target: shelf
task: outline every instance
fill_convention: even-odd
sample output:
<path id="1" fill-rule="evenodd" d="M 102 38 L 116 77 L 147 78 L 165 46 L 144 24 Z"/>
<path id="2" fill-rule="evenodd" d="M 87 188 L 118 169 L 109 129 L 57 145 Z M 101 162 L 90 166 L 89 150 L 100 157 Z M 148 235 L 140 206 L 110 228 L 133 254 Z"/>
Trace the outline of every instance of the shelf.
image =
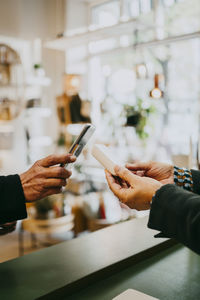
<path id="1" fill-rule="evenodd" d="M 39 77 L 30 76 L 28 78 L 27 76 L 26 83 L 27 85 L 32 86 L 49 86 L 51 83 L 51 79 L 47 77 L 41 77 L 43 76 Z"/>
<path id="2" fill-rule="evenodd" d="M 27 86 L 24 84 L 18 84 L 20 85 L 14 84 L 9 84 L 1 85 L 0 83 L 0 89 L 7 88 L 5 89 L 12 88 L 23 88 Z"/>
<path id="3" fill-rule="evenodd" d="M 47 77 L 39 77 L 29 76 L 28 78 L 27 76 L 26 82 L 23 84 L 18 84 L 20 85 L 14 84 L 9 84 L 1 85 L 0 83 L 0 89 L 12 89 L 26 88 L 32 86 L 49 86 L 51 83 L 51 79 Z"/>
<path id="4" fill-rule="evenodd" d="M 137 20 L 132 20 L 130 21 L 121 23 L 108 27 L 101 29 L 72 36 L 64 37 L 50 41 L 45 44 L 45 47 L 57 50 L 66 51 L 71 48 L 80 46 L 84 44 L 88 44 L 90 42 L 96 42 L 102 40 L 112 38 L 116 38 L 125 35 L 133 34 L 135 25 Z M 175 42 L 180 42 L 186 40 L 194 39 L 196 38 L 200 38 L 200 31 L 195 31 L 197 32 L 193 32 L 175 36 L 169 36 L 162 39 L 152 39 L 152 40 L 135 43 L 130 43 L 129 45 L 113 47 L 112 49 L 107 49 L 97 53 L 89 54 L 79 61 L 84 60 L 96 55 L 102 55 L 115 52 L 116 51 L 120 51 L 126 49 L 137 49 L 157 46 L 171 44 Z M 146 27 L 143 23 L 143 27 L 140 23 L 140 30 L 144 29 Z"/>
<path id="5" fill-rule="evenodd" d="M 47 41 L 45 44 L 45 47 L 51 49 L 65 51 L 70 48 L 78 46 L 89 43 L 90 42 L 97 42 L 97 41 L 120 36 L 123 35 L 133 34 L 134 28 L 141 29 L 149 28 L 148 24 L 145 25 L 140 22 L 138 22 L 138 19 L 131 19 L 131 20 L 123 22 L 121 20 L 118 24 L 95 30 L 89 30 L 83 33 L 77 34 L 70 36 L 61 37 L 51 41 Z"/>

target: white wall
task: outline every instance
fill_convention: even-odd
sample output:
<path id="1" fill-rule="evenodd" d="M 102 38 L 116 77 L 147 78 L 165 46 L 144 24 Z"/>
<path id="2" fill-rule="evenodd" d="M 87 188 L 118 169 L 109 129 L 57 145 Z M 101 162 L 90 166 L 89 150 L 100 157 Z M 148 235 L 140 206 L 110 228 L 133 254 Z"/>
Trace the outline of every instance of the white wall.
<path id="1" fill-rule="evenodd" d="M 16 37 L 29 39 L 40 38 L 54 38 L 58 32 L 63 31 L 64 25 L 64 0 L 0 0 L 0 34 L 5 35 Z"/>
<path id="2" fill-rule="evenodd" d="M 4 42 L 1 36 L 12 37 L 32 41 L 37 38 L 44 40 L 55 38 L 57 34 L 64 31 L 65 0 L 0 0 L 0 42 Z M 43 89 L 44 98 L 45 104 L 54 109 L 56 113 L 55 106 L 55 97 L 62 92 L 62 77 L 65 70 L 65 60 L 64 53 L 57 51 L 55 51 L 44 48 L 41 55 L 42 59 L 41 64 L 42 63 L 46 72 L 46 76 L 50 77 L 52 82 L 51 86 Z M 57 131 L 57 119 L 56 114 L 55 112 L 52 120 L 50 131 L 53 136 L 56 137 Z M 33 63 L 40 63 L 29 59 L 29 69 L 33 68 Z M 29 52 L 32 53 L 32 48 Z"/>
<path id="3" fill-rule="evenodd" d="M 78 29 L 83 27 L 87 27 L 88 23 L 88 3 L 80 0 L 64 0 L 66 1 L 65 8 L 65 31 L 70 31 L 76 29 Z"/>

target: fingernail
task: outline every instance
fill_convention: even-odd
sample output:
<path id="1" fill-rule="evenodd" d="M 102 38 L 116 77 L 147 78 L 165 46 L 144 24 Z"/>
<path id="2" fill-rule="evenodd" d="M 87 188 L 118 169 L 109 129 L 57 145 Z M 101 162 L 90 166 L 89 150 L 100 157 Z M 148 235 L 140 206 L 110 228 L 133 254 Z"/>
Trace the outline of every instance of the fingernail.
<path id="1" fill-rule="evenodd" d="M 111 175 L 111 173 L 106 169 L 105 168 L 105 172 L 107 175 Z"/>
<path id="2" fill-rule="evenodd" d="M 74 155 L 73 155 L 69 158 L 72 160 L 76 160 L 76 156 Z"/>
<path id="3" fill-rule="evenodd" d="M 120 171 L 120 166 L 116 165 L 115 167 L 115 171 L 118 172 Z"/>

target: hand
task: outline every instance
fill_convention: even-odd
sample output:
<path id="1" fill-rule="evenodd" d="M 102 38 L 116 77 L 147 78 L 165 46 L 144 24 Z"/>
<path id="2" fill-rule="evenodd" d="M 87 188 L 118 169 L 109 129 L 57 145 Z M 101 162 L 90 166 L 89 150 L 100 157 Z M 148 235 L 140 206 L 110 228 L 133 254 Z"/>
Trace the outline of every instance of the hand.
<path id="1" fill-rule="evenodd" d="M 17 222 L 15 221 L 13 222 L 2 224 L 0 226 L 0 235 L 4 235 L 12 232 L 16 229 L 16 226 Z"/>
<path id="2" fill-rule="evenodd" d="M 141 210 L 146 210 L 150 208 L 150 204 L 155 193 L 162 185 L 159 181 L 146 177 L 141 177 L 134 174 L 130 171 L 125 168 L 116 166 L 115 169 L 116 174 L 120 179 L 120 180 L 114 177 L 106 170 L 106 176 L 109 186 L 112 191 L 118 198 L 122 202 L 132 209 Z"/>
<path id="3" fill-rule="evenodd" d="M 158 162 L 154 162 L 150 161 L 151 162 L 141 162 L 130 164 L 126 164 L 126 168 L 133 172 L 134 172 L 134 174 L 141 176 L 149 177 L 154 179 L 158 181 L 163 184 L 173 184 L 174 182 L 174 169 L 173 165 Z"/>
<path id="4" fill-rule="evenodd" d="M 76 157 L 69 154 L 65 154 L 61 155 L 51 155 L 43 159 L 36 161 L 32 167 L 29 170 L 22 174 L 20 176 L 21 181 L 24 192 L 25 197 L 27 202 L 32 202 L 53 194 L 61 193 L 62 187 L 66 185 L 66 179 L 71 176 L 71 171 L 66 170 L 64 167 L 58 166 L 54 166 L 54 165 L 70 163 L 74 162 L 76 159 Z"/>

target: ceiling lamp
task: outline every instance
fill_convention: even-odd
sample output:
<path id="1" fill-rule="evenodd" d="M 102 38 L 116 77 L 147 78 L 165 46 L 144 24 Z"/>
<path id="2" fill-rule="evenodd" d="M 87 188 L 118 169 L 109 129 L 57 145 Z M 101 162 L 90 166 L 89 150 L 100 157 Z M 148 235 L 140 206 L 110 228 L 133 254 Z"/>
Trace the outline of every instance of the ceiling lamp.
<path id="1" fill-rule="evenodd" d="M 139 63 L 141 64 L 137 64 L 135 67 L 136 73 L 137 78 L 140 79 L 146 79 L 148 78 L 148 74 L 147 67 L 145 63 Z"/>
<path id="2" fill-rule="evenodd" d="M 65 74 L 64 77 L 64 92 L 69 96 L 71 96 L 79 93 L 81 86 L 81 76 L 78 74 Z"/>
<path id="3" fill-rule="evenodd" d="M 159 74 L 155 74 L 154 79 L 154 87 L 150 92 L 150 97 L 155 99 L 159 99 L 163 97 L 164 93 L 159 87 Z"/>

